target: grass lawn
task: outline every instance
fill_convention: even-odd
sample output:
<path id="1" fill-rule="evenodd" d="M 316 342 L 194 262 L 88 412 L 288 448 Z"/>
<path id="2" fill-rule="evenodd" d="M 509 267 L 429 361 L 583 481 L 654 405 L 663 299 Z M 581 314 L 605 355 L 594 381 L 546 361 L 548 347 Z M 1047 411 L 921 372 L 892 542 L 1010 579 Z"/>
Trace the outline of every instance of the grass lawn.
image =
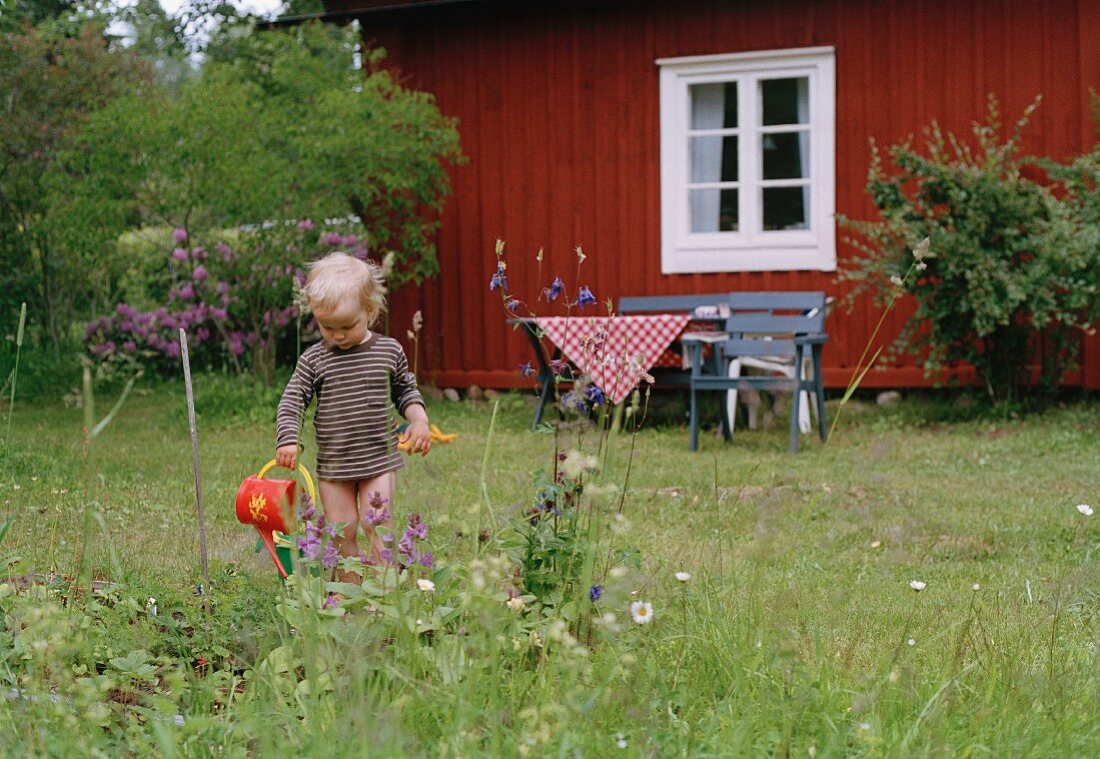
<path id="1" fill-rule="evenodd" d="M 1098 633 L 1100 629 L 1100 524 L 1078 512 L 1078 503 L 1099 507 L 1100 405 L 1077 404 L 1030 418 L 931 422 L 936 408 L 849 406 L 828 446 L 807 436 L 797 457 L 786 454 L 786 430 L 738 432 L 730 445 L 708 433 L 698 454 L 687 452 L 687 428 L 668 425 L 610 438 L 604 471 L 587 476 L 579 510 L 579 579 L 547 596 L 506 604 L 527 534 L 514 526 L 533 502 L 536 473 L 552 468 L 556 450 L 578 449 L 577 433 L 533 434 L 525 398 L 504 396 L 490 437 L 490 404 L 432 403 L 431 420 L 459 439 L 412 460 L 400 475 L 396 514 L 422 513 L 429 524 L 436 590 L 392 589 L 393 614 L 352 611 L 342 618 L 284 590 L 266 554 L 254 554 L 255 532 L 236 523 L 232 505 L 237 486 L 272 456 L 274 397 L 260 393 L 235 417 L 220 384 L 199 376 L 199 427 L 211 573 L 210 614 L 203 612 L 190 444 L 182 391 L 165 386 L 135 396 L 83 455 L 80 409 L 17 400 L 9 448 L 0 458 L 0 514 L 14 519 L 0 553 L 20 574 L 0 585 L 0 677 L 8 697 L 0 711 L 0 737 L 13 754 L 350 755 L 787 756 L 1083 756 L 1100 754 Z M 84 543 L 98 593 L 72 585 Z M 630 604 L 652 603 L 652 624 L 632 623 Z M 589 430 L 578 447 L 595 455 L 601 436 Z M 600 584 L 604 595 L 589 606 L 589 584 Z"/>

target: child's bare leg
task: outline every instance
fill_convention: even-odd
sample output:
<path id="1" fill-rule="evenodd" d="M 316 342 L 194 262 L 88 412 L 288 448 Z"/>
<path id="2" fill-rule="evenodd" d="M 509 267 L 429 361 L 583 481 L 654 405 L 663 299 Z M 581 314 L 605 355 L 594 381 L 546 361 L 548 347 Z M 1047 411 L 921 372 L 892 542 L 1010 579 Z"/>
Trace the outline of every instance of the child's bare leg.
<path id="1" fill-rule="evenodd" d="M 341 557 L 357 557 L 359 552 L 356 535 L 359 519 L 356 498 L 357 494 L 356 481 L 332 481 L 320 480 L 319 485 L 319 493 L 322 503 L 327 524 L 342 523 L 346 526 L 336 537 L 335 542 Z M 362 580 L 355 572 L 337 570 L 337 581 L 357 583 Z"/>
<path id="2" fill-rule="evenodd" d="M 395 547 L 392 543 L 386 547 L 381 538 L 380 531 L 392 531 L 392 519 L 388 519 L 373 527 L 367 520 L 372 494 L 383 499 L 385 508 L 392 514 L 396 477 L 395 473 L 391 471 L 367 480 L 361 480 L 358 484 L 360 511 L 363 518 L 363 528 L 365 540 L 372 559 L 385 565 L 392 563 L 382 560 L 382 550 L 388 547 L 392 551 Z"/>

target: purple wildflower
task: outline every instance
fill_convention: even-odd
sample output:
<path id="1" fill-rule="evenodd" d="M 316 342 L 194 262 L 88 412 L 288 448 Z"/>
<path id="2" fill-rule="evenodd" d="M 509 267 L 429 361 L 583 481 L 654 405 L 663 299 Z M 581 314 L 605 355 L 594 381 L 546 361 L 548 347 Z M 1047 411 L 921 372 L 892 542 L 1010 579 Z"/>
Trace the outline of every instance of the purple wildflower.
<path id="1" fill-rule="evenodd" d="M 392 517 L 390 510 L 384 506 L 381 508 L 369 508 L 365 509 L 362 519 L 365 524 L 374 527 L 387 523 Z"/>
<path id="2" fill-rule="evenodd" d="M 428 534 L 428 526 L 421 518 L 419 513 L 413 513 L 408 516 L 408 530 L 415 540 L 423 540 L 427 538 Z"/>
<path id="3" fill-rule="evenodd" d="M 186 283 L 180 287 L 177 294 L 181 300 L 190 300 L 194 298 L 195 292 L 193 287 L 190 283 Z"/>
<path id="4" fill-rule="evenodd" d="M 561 376 L 565 371 L 567 365 L 565 360 L 561 359 L 552 359 L 550 362 L 550 367 L 555 376 Z"/>
<path id="5" fill-rule="evenodd" d="M 521 376 L 525 378 L 532 376 L 535 372 L 531 362 L 528 361 L 520 365 Z"/>
<path id="6" fill-rule="evenodd" d="M 588 286 L 581 286 L 579 290 L 575 305 L 582 307 L 595 304 L 598 302 Z"/>
<path id="7" fill-rule="evenodd" d="M 335 567 L 339 561 L 340 557 L 338 550 L 335 544 L 330 542 L 325 547 L 322 556 L 321 561 L 323 569 L 331 569 Z"/>
<path id="8" fill-rule="evenodd" d="M 204 280 L 208 277 L 208 273 L 204 266 L 200 265 L 192 271 L 192 276 L 195 281 L 200 282 Z"/>
<path id="9" fill-rule="evenodd" d="M 199 246 L 192 249 L 191 254 L 193 259 L 198 261 L 207 260 L 208 254 L 205 248 L 201 246 Z"/>
<path id="10" fill-rule="evenodd" d="M 122 348 L 124 352 L 132 354 L 136 352 L 137 346 L 135 342 L 131 340 L 127 340 L 122 344 Z"/>
<path id="11" fill-rule="evenodd" d="M 312 499 L 307 493 L 304 493 L 299 504 L 297 517 L 301 521 L 310 521 L 316 513 L 316 509 Z"/>
<path id="12" fill-rule="evenodd" d="M 392 551 L 388 548 L 383 548 L 379 553 L 379 557 L 382 562 L 386 564 L 391 564 L 393 560 L 393 556 Z"/>
<path id="13" fill-rule="evenodd" d="M 118 315 L 132 319 L 137 317 L 138 314 L 135 308 L 124 303 L 118 303 L 116 309 Z"/>
<path id="14" fill-rule="evenodd" d="M 381 495 L 381 493 L 377 491 L 371 491 L 368 495 L 368 506 L 374 509 L 378 509 L 382 508 L 386 505 L 387 499 Z"/>
<path id="15" fill-rule="evenodd" d="M 605 401 L 605 395 L 601 388 L 595 385 L 589 385 L 585 390 L 585 397 L 592 406 L 601 406 Z"/>
<path id="16" fill-rule="evenodd" d="M 172 251 L 172 257 L 176 260 L 182 262 L 187 260 L 188 256 L 188 252 L 186 249 L 178 247 Z"/>
<path id="17" fill-rule="evenodd" d="M 506 291 L 508 289 L 508 285 L 505 272 L 506 266 L 503 261 L 497 261 L 497 269 L 490 281 L 489 290 L 493 291 L 499 288 Z"/>
<path id="18" fill-rule="evenodd" d="M 320 552 L 321 546 L 320 534 L 309 530 L 308 524 L 306 532 L 304 537 L 298 539 L 297 544 L 299 549 L 302 553 L 304 558 L 311 560 L 316 560 Z"/>
<path id="19" fill-rule="evenodd" d="M 409 558 L 410 563 L 415 563 L 416 557 L 416 552 L 414 540 L 407 529 L 398 543 L 398 550 L 400 554 Z"/>
<path id="20" fill-rule="evenodd" d="M 328 232 L 320 238 L 320 243 L 328 245 L 340 245 L 342 238 L 340 234 L 335 232 Z"/>
<path id="21" fill-rule="evenodd" d="M 298 230 L 305 232 L 314 228 L 314 224 L 311 219 L 307 218 L 299 221 L 297 225 Z"/>
<path id="22" fill-rule="evenodd" d="M 603 591 L 603 585 L 592 585 L 589 591 L 589 595 L 590 601 L 594 603 L 598 601 L 602 597 Z"/>
<path id="23" fill-rule="evenodd" d="M 188 233 L 186 229 L 182 228 L 175 228 L 173 234 L 173 240 L 177 243 L 185 242 L 188 238 Z"/>
<path id="24" fill-rule="evenodd" d="M 504 304 L 506 309 L 510 311 L 515 311 L 523 303 L 515 298 L 509 298 Z"/>
<path id="25" fill-rule="evenodd" d="M 433 568 L 434 560 L 433 553 L 430 551 L 426 551 L 421 554 L 419 558 L 419 563 L 424 567 L 428 569 Z"/>
<path id="26" fill-rule="evenodd" d="M 547 301 L 555 301 L 564 291 L 564 283 L 560 277 L 556 277 L 548 288 L 544 288 L 543 292 Z"/>
<path id="27" fill-rule="evenodd" d="M 338 603 L 338 599 L 335 595 L 330 593 L 326 597 L 322 603 L 322 608 L 325 609 L 332 608 L 336 607 Z"/>

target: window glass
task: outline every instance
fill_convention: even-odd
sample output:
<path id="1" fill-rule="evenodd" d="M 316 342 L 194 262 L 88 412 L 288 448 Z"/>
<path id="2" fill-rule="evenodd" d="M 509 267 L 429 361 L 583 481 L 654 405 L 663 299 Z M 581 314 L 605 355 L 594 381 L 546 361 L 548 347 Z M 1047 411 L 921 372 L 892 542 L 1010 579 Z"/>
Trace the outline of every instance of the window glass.
<path id="1" fill-rule="evenodd" d="M 689 191 L 689 203 L 691 218 L 691 232 L 696 233 L 706 233 L 739 231 L 738 189 L 713 189 L 694 189 Z"/>
<path id="2" fill-rule="evenodd" d="M 691 129 L 705 129 L 736 128 L 738 124 L 737 117 L 737 82 L 718 82 L 714 83 L 690 85 L 690 92 L 692 113 Z"/>
<path id="3" fill-rule="evenodd" d="M 733 182 L 738 180 L 738 138 L 734 136 L 706 136 L 690 138 L 691 154 L 691 174 L 690 179 L 692 183 L 715 182 Z"/>
<path id="4" fill-rule="evenodd" d="M 762 189 L 763 221 L 763 228 L 768 231 L 787 230 L 802 230 L 808 228 L 808 187 L 775 187 Z"/>
<path id="5" fill-rule="evenodd" d="M 777 125 L 804 124 L 809 123 L 808 92 L 808 80 L 804 77 L 778 79 L 764 79 L 760 81 L 762 124 L 766 126 Z"/>
<path id="6" fill-rule="evenodd" d="M 765 134 L 761 141 L 761 152 L 762 178 L 766 180 L 807 178 L 809 163 L 809 132 L 782 132 Z"/>

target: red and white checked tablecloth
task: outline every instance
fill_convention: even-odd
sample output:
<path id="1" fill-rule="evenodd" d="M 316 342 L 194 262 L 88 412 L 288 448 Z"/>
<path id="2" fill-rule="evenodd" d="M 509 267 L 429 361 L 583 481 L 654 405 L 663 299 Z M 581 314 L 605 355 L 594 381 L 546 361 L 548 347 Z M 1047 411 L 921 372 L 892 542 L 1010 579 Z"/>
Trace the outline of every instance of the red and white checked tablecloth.
<path id="1" fill-rule="evenodd" d="M 535 319 L 539 330 L 562 351 L 563 355 L 603 391 L 610 402 L 616 404 L 622 401 L 634 388 L 642 377 L 658 360 L 670 345 L 684 330 L 691 318 L 688 314 L 661 314 L 657 315 L 596 317 L 548 317 Z"/>

